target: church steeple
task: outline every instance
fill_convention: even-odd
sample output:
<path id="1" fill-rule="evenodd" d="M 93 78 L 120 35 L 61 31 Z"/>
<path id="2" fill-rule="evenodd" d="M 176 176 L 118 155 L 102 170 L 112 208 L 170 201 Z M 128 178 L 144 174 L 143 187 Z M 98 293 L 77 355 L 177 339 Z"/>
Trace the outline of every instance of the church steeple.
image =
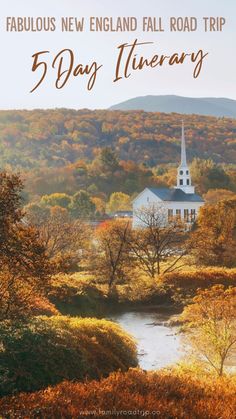
<path id="1" fill-rule="evenodd" d="M 184 127 L 184 123 L 182 120 L 182 128 L 181 145 L 181 166 L 183 167 L 187 167 L 186 150 L 185 138 Z"/>
<path id="2" fill-rule="evenodd" d="M 183 190 L 186 193 L 194 193 L 195 188 L 192 186 L 191 181 L 191 177 L 189 168 L 187 163 L 186 152 L 185 134 L 184 129 L 184 123 L 182 120 L 182 126 L 181 147 L 181 162 L 179 168 L 178 166 L 177 179 L 177 186 L 174 188 Z"/>

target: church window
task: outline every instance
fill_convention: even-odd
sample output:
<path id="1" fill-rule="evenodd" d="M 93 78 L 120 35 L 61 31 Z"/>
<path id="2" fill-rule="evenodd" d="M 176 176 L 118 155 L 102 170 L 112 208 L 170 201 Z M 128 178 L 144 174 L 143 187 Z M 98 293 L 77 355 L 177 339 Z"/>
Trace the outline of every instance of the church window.
<path id="1" fill-rule="evenodd" d="M 183 171 L 181 169 L 180 171 L 180 175 L 183 175 Z"/>
<path id="2" fill-rule="evenodd" d="M 180 219 L 181 217 L 181 210 L 180 209 L 176 209 L 176 218 Z"/>
<path id="3" fill-rule="evenodd" d="M 191 221 L 194 222 L 196 218 L 196 210 L 195 209 L 191 209 Z"/>
<path id="4" fill-rule="evenodd" d="M 189 222 L 189 210 L 188 209 L 184 209 L 184 220 L 187 222 Z"/>
<path id="5" fill-rule="evenodd" d="M 168 221 L 171 221 L 173 218 L 173 209 L 168 209 Z"/>
<path id="6" fill-rule="evenodd" d="M 189 185 L 190 181 L 189 183 L 189 179 L 187 179 L 187 185 Z"/>
<path id="7" fill-rule="evenodd" d="M 189 175 L 189 171 L 187 169 L 186 171 L 186 175 Z"/>
<path id="8" fill-rule="evenodd" d="M 183 185 L 183 179 L 180 179 L 180 185 Z"/>

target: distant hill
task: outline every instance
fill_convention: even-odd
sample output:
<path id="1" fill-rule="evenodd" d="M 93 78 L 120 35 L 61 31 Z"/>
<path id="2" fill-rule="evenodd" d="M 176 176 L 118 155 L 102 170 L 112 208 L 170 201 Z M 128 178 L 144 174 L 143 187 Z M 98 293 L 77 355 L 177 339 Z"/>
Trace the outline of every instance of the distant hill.
<path id="1" fill-rule="evenodd" d="M 189 114 L 206 115 L 220 117 L 225 117 L 236 118 L 236 100 L 224 98 L 191 98 L 172 95 L 156 96 L 149 96 L 137 97 L 123 102 L 110 107 L 110 110 L 142 110 L 148 112 L 159 112 L 170 113 Z"/>

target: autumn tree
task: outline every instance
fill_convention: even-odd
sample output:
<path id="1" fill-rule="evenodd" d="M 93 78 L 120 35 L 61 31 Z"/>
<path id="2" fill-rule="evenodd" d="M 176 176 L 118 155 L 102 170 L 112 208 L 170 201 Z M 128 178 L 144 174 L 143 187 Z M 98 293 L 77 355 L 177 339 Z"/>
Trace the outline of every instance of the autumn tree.
<path id="1" fill-rule="evenodd" d="M 229 190 L 225 189 L 209 189 L 207 193 L 203 195 L 204 200 L 208 203 L 216 203 L 222 200 L 227 200 L 231 199 L 236 198 L 236 194 L 233 192 Z"/>
<path id="2" fill-rule="evenodd" d="M 114 151 L 109 147 L 106 147 L 102 149 L 98 158 L 98 163 L 103 173 L 112 173 L 119 168 L 119 163 L 116 155 Z"/>
<path id="3" fill-rule="evenodd" d="M 89 219 L 94 216 L 96 208 L 94 203 L 87 192 L 83 190 L 80 190 L 80 191 L 73 195 L 71 203 L 69 207 L 70 212 L 73 217 L 77 219 Z"/>
<path id="4" fill-rule="evenodd" d="M 82 221 L 73 219 L 65 208 L 58 207 L 44 208 L 34 204 L 32 204 L 26 207 L 27 212 L 26 219 L 29 224 L 37 227 L 40 239 L 46 250 L 47 257 L 55 266 L 57 272 L 67 272 L 79 269 L 79 265 L 87 256 L 89 249 L 89 243 L 91 231 L 88 225 Z"/>
<path id="5" fill-rule="evenodd" d="M 13 225 L 20 221 L 23 215 L 21 207 L 22 200 L 21 198 L 21 194 L 23 187 L 22 182 L 18 176 L 14 175 L 9 175 L 4 172 L 0 174 L 0 236 L 1 252 L 3 251 L 3 247 L 8 241 L 10 233 Z"/>
<path id="6" fill-rule="evenodd" d="M 194 296 L 193 303 L 185 308 L 182 316 L 186 323 L 185 329 L 192 346 L 207 362 L 217 373 L 220 376 L 222 376 L 226 362 L 232 355 L 236 353 L 236 322 L 235 318 L 236 308 L 236 287 L 225 289 L 223 285 L 217 285 L 209 289 L 203 290 L 199 290 L 197 296 Z"/>
<path id="7" fill-rule="evenodd" d="M 109 291 L 110 293 L 116 282 L 127 279 L 131 273 L 133 260 L 129 250 L 128 244 L 129 240 L 128 237 L 130 234 L 131 230 L 129 222 L 118 220 L 114 220 L 110 221 L 107 221 L 101 224 L 97 229 L 95 238 L 96 242 L 95 253 L 92 260 L 93 268 L 98 276 L 108 283 Z"/>
<path id="8" fill-rule="evenodd" d="M 11 238 L 8 243 L 10 255 L 6 255 L 8 251 L 1 257 L 0 266 L 0 320 L 9 319 L 18 319 L 27 317 L 33 314 L 48 313 L 52 311 L 46 296 L 49 285 L 50 276 L 53 271 L 53 267 L 49 263 L 44 247 L 40 240 L 36 229 L 23 226 L 17 226 Z"/>
<path id="9" fill-rule="evenodd" d="M 230 185 L 230 179 L 228 175 L 225 171 L 223 167 L 214 163 L 211 159 L 205 160 L 200 159 L 195 157 L 191 165 L 191 171 L 193 182 L 198 185 L 198 189 L 200 193 L 206 193 L 210 189 L 217 189 L 215 188 L 227 189 Z"/>
<path id="10" fill-rule="evenodd" d="M 92 197 L 91 200 L 94 203 L 96 211 L 96 216 L 104 216 L 106 211 L 106 203 L 102 198 L 98 197 Z"/>
<path id="11" fill-rule="evenodd" d="M 107 211 L 111 213 L 117 211 L 123 211 L 130 210 L 131 208 L 131 201 L 130 196 L 124 193 L 120 192 L 115 192 L 111 194 L 109 201 L 107 205 Z"/>
<path id="12" fill-rule="evenodd" d="M 173 218 L 167 222 L 167 218 L 166 209 L 155 205 L 151 205 L 147 208 L 144 208 L 136 212 L 136 216 L 139 220 L 140 225 L 132 231 L 132 235 L 130 237 L 129 246 L 132 253 L 135 257 L 140 268 L 151 277 L 153 278 L 157 275 L 163 274 L 174 270 L 183 266 L 181 259 L 188 253 L 190 246 L 190 241 L 186 241 L 186 233 L 184 224 L 176 217 Z"/>
<path id="13" fill-rule="evenodd" d="M 29 315 L 34 311 L 37 299 L 44 298 L 51 272 L 51 267 L 46 256 L 45 249 L 39 238 L 36 228 L 26 226 L 23 220 L 24 213 L 21 208 L 21 193 L 23 186 L 20 178 L 16 175 L 11 175 L 4 173 L 0 173 L 0 216 L 1 220 L 0 227 L 0 320 L 18 318 Z"/>
<path id="14" fill-rule="evenodd" d="M 194 242 L 193 253 L 197 263 L 204 265 L 208 265 L 225 266 L 230 267 L 235 266 L 236 240 L 236 199 L 231 199 L 229 200 L 221 201 L 216 204 L 210 204 L 203 206 L 200 210 L 197 221 L 197 230 L 193 236 L 193 244 Z"/>
<path id="15" fill-rule="evenodd" d="M 71 197 L 68 195 L 64 193 L 54 193 L 50 195 L 44 195 L 41 199 L 41 203 L 42 205 L 51 206 L 59 206 L 63 208 L 68 208 L 71 202 Z"/>

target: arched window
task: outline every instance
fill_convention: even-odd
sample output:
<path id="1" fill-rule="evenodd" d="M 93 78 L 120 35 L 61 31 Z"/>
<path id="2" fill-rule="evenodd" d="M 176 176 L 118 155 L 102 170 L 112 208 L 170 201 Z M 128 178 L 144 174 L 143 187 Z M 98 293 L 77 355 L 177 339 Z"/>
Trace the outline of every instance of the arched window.
<path id="1" fill-rule="evenodd" d="M 180 175 L 183 175 L 183 171 L 181 169 L 180 171 Z"/>

